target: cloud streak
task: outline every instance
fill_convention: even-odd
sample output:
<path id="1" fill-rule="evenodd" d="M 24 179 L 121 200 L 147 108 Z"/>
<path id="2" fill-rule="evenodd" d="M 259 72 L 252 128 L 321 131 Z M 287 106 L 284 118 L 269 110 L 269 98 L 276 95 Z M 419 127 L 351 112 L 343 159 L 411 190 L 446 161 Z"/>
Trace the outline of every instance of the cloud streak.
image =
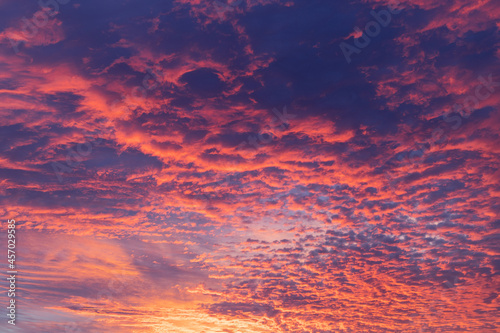
<path id="1" fill-rule="evenodd" d="M 496 332 L 498 328 L 499 220 L 499 115 L 498 10 L 493 1 L 471 2 L 400 1 L 401 9 L 361 53 L 353 55 L 349 65 L 339 45 L 360 37 L 352 27 L 365 27 L 371 11 L 380 14 L 390 3 L 386 1 L 355 1 L 348 3 L 258 0 L 225 3 L 223 12 L 212 1 L 151 1 L 147 3 L 91 1 L 62 5 L 33 38 L 24 36 L 20 22 L 41 9 L 35 5 L 3 1 L 0 37 L 0 137 L 0 216 L 17 219 L 19 246 L 19 325 L 8 332 Z M 15 53 L 9 38 L 19 45 Z"/>

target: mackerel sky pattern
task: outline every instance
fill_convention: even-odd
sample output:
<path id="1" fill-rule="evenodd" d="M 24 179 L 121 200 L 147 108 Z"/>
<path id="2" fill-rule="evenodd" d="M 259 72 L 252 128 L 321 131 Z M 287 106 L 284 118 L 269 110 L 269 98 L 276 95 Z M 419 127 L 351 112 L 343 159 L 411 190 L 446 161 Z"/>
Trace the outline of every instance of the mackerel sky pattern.
<path id="1" fill-rule="evenodd" d="M 6 249 L 6 220 L 17 220 L 18 318 L 14 328 L 1 313 L 0 332 L 30 333 L 79 332 L 120 333 L 224 333 L 500 332 L 500 255 L 500 187 L 500 54 L 499 47 L 500 7 L 497 0 L 443 0 L 357 1 L 323 0 L 92 0 L 28 1 L 0 0 L 0 213 L 2 220 L 0 252 Z M 0 259 L 2 307 L 7 306 L 7 257 Z"/>

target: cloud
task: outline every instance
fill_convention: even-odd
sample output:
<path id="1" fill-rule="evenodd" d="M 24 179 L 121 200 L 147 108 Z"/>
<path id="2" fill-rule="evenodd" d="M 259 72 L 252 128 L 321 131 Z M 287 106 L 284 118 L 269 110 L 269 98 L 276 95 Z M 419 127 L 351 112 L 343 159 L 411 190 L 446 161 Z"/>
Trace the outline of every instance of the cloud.
<path id="1" fill-rule="evenodd" d="M 0 175 L 0 214 L 18 220 L 19 266 L 23 279 L 19 299 L 25 320 L 20 331 L 55 332 L 65 325 L 87 332 L 334 332 L 391 332 L 420 330 L 494 332 L 496 328 L 498 259 L 498 165 L 499 83 L 497 10 L 492 0 L 474 4 L 461 1 L 400 1 L 403 9 L 350 65 L 346 63 L 338 44 L 372 18 L 369 11 L 385 9 L 387 1 L 328 2 L 316 1 L 248 1 L 224 3 L 191 0 L 147 3 L 89 2 L 67 5 L 30 39 L 22 34 L 22 16 L 31 17 L 39 8 L 14 9 L 13 1 L 3 3 L 13 17 L 2 11 L 0 63 Z M 18 55 L 10 46 L 9 38 L 20 42 Z M 471 103 L 478 92 L 487 98 Z"/>

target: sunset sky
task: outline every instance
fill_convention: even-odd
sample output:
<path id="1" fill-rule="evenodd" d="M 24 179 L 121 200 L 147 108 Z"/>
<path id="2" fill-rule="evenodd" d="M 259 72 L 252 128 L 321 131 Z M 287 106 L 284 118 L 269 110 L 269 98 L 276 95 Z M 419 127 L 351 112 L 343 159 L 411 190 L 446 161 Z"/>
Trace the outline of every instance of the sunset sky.
<path id="1" fill-rule="evenodd" d="M 3 225 L 0 236 L 1 333 L 225 333 L 500 332 L 500 50 L 500 4 L 494 0 L 352 0 L 46 0 L 0 0 L 0 213 Z M 7 219 L 16 219 L 17 325 L 7 324 Z"/>

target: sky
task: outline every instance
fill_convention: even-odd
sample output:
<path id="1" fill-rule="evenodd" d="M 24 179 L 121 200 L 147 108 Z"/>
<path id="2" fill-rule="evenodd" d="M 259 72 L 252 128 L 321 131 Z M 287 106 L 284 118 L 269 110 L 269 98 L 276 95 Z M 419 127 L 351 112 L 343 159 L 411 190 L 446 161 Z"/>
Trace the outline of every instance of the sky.
<path id="1" fill-rule="evenodd" d="M 66 0 L 30 1 L 0 0 L 0 180 L 1 252 L 7 252 L 7 219 L 16 220 L 17 325 L 7 324 L 7 257 L 1 258 L 0 332 L 27 333 L 212 333 L 499 332 L 500 328 L 500 199 L 500 54 L 499 47 L 500 7 L 494 0 L 401 0 L 395 3 L 384 0 L 147 0 Z"/>

